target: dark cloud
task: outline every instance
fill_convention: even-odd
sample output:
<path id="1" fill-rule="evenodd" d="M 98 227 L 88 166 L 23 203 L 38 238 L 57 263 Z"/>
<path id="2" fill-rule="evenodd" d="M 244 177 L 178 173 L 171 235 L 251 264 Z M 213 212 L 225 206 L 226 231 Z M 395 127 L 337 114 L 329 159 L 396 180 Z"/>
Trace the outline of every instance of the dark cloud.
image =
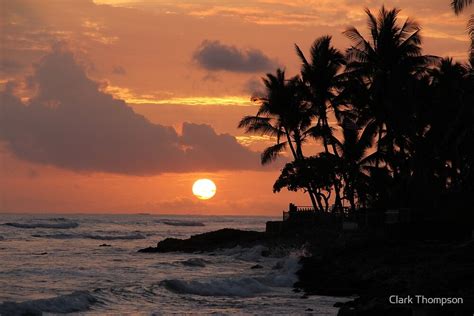
<path id="1" fill-rule="evenodd" d="M 261 78 L 251 78 L 245 82 L 243 88 L 243 92 L 250 94 L 253 97 L 259 96 L 263 96 L 265 92 L 265 87 L 263 83 Z"/>
<path id="2" fill-rule="evenodd" d="M 151 123 L 144 117 L 135 113 L 126 103 L 100 91 L 98 83 L 89 79 L 85 73 L 83 67 L 76 62 L 72 54 L 64 49 L 56 48 L 37 65 L 30 81 L 35 88 L 37 94 L 25 104 L 8 89 L 2 92 L 0 108 L 0 139 L 5 141 L 10 151 L 20 158 L 30 161 L 53 165 L 79 171 L 94 171 L 142 175 L 170 172 L 211 171 L 227 169 L 258 169 L 259 155 L 240 145 L 233 136 L 226 134 L 218 134 L 208 125 L 184 124 L 182 135 L 178 135 L 173 128 Z"/>
<path id="3" fill-rule="evenodd" d="M 259 50 L 255 49 L 241 50 L 234 46 L 222 44 L 218 41 L 214 41 L 204 40 L 193 54 L 193 59 L 203 68 L 212 71 L 220 71 L 243 72 L 247 73 L 267 71 L 272 70 L 277 67 L 276 63 L 273 61 Z"/>
<path id="4" fill-rule="evenodd" d="M 17 73 L 23 69 L 23 65 L 13 59 L 5 58 L 2 55 L 2 58 L 0 58 L 0 74 L 3 74 L 8 75 Z"/>

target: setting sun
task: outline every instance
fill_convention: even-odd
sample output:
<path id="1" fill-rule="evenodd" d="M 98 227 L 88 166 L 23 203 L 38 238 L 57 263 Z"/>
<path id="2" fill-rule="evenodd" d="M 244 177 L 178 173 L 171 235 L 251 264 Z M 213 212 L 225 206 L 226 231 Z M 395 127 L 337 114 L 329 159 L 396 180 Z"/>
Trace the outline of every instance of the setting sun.
<path id="1" fill-rule="evenodd" d="M 206 200 L 211 198 L 215 195 L 216 191 L 216 186 L 214 182 L 208 179 L 200 179 L 196 181 L 195 181 L 193 185 L 192 190 L 193 194 L 198 198 L 202 200 Z"/>

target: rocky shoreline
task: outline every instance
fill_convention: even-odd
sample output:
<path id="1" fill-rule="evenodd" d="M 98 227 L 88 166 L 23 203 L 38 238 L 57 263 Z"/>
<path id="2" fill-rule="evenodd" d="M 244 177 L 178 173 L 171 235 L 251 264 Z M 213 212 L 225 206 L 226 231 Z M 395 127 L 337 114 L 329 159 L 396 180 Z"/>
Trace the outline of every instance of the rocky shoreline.
<path id="1" fill-rule="evenodd" d="M 328 244 L 313 243 L 312 257 L 302 258 L 302 269 L 298 272 L 299 280 L 294 286 L 308 294 L 338 296 L 358 295 L 356 299 L 344 304 L 338 304 L 340 316 L 353 315 L 472 315 L 474 307 L 474 242 L 450 242 L 402 240 L 374 240 L 362 235 L 341 235 Z M 462 298 L 463 304 L 435 304 L 417 302 L 416 295 L 422 295 L 427 298 Z M 410 298 L 397 302 L 397 298 Z"/>
<path id="2" fill-rule="evenodd" d="M 264 232 L 240 230 L 236 229 L 226 228 L 218 230 L 195 235 L 185 239 L 167 238 L 157 243 L 156 247 L 149 247 L 138 250 L 138 252 L 147 253 L 186 252 L 184 253 L 211 252 L 220 249 L 227 249 L 236 247 L 249 248 L 259 245 L 263 245 L 268 250 L 263 250 L 262 256 L 282 256 L 286 254 L 292 249 L 301 248 L 306 240 L 300 236 L 275 236 L 269 235 Z"/>
<path id="3" fill-rule="evenodd" d="M 187 239 L 167 238 L 159 242 L 156 247 L 150 247 L 138 250 L 140 252 L 147 253 L 186 252 L 190 253 L 194 252 L 213 251 L 219 249 L 232 248 L 237 246 L 246 247 L 250 247 L 265 242 L 265 232 L 247 231 L 226 228 L 219 230 L 191 236 L 191 237 Z"/>
<path id="4" fill-rule="evenodd" d="M 337 304 L 340 316 L 353 315 L 472 315 L 474 306 L 474 242 L 444 242 L 377 239 L 362 233 L 356 234 L 344 234 L 331 230 L 320 230 L 298 236 L 273 236 L 260 232 L 231 229 L 220 230 L 192 236 L 186 240 L 168 238 L 158 243 L 156 247 L 149 247 L 138 251 L 147 253 L 180 252 L 198 252 L 237 247 L 252 247 L 258 245 L 266 245 L 269 249 L 282 248 L 298 248 L 304 244 L 309 245 L 312 256 L 301 259 L 302 268 L 298 272 L 299 281 L 295 285 L 295 291 L 302 291 L 309 295 L 321 295 L 346 297 L 351 296 L 358 297 L 349 302 Z M 442 306 L 438 304 L 391 304 L 390 299 L 394 294 L 402 298 L 423 295 L 427 297 L 459 297 L 463 299 L 463 304 L 447 304 Z"/>

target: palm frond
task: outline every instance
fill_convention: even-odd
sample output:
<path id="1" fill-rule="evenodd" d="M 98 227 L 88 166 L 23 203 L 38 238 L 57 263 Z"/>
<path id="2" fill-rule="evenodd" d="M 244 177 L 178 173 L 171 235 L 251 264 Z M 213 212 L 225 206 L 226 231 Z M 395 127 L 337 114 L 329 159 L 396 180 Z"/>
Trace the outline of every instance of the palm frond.
<path id="1" fill-rule="evenodd" d="M 385 163 L 386 162 L 385 155 L 382 153 L 377 151 L 373 153 L 360 160 L 359 165 L 364 166 L 374 166 L 377 162 L 381 163 Z"/>
<path id="2" fill-rule="evenodd" d="M 271 125 L 270 118 L 261 117 L 257 116 L 246 116 L 242 118 L 238 125 L 238 128 L 243 128 L 245 131 L 245 133 L 252 133 L 271 136 L 278 136 L 282 133 L 279 129 Z"/>
<path id="3" fill-rule="evenodd" d="M 309 65 L 309 64 L 305 56 L 304 57 L 304 53 L 301 50 L 297 44 L 295 44 L 295 49 L 298 56 L 301 60 L 304 65 Z"/>
<path id="4" fill-rule="evenodd" d="M 378 129 L 378 125 L 376 120 L 371 120 L 365 127 L 360 136 L 359 141 L 359 145 L 363 151 L 373 146 L 374 137 Z"/>
<path id="5" fill-rule="evenodd" d="M 454 0 L 451 2 L 451 6 L 456 14 L 460 14 L 463 11 L 465 7 L 472 4 L 472 0 Z"/>
<path id="6" fill-rule="evenodd" d="M 282 151 L 286 150 L 288 142 L 281 142 L 267 148 L 262 152 L 261 157 L 261 164 L 264 165 L 269 163 L 275 160 L 279 155 Z"/>

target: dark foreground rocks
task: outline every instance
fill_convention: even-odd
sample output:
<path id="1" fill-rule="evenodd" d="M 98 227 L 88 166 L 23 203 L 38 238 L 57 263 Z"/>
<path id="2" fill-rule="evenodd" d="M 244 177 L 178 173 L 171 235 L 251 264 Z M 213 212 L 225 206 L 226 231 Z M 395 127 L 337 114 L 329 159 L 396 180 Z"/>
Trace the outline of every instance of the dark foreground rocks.
<path id="1" fill-rule="evenodd" d="M 161 253 L 168 252 L 190 252 L 213 251 L 217 249 L 232 248 L 237 246 L 246 247 L 250 247 L 265 242 L 265 232 L 247 231 L 226 228 L 219 230 L 191 236 L 190 238 L 186 239 L 167 238 L 159 242 L 156 247 L 150 247 L 139 250 L 139 252 L 152 253 L 157 252 Z"/>
<path id="2" fill-rule="evenodd" d="M 355 315 L 474 315 L 474 242 L 402 241 L 375 240 L 361 236 L 339 236 L 323 246 L 317 242 L 313 244 L 312 257 L 302 259 L 302 268 L 299 272 L 299 281 L 294 285 L 309 294 L 336 296 L 349 296 L 356 295 L 357 299 L 347 303 L 338 304 L 340 316 Z M 463 299 L 463 304 L 417 304 L 415 295 L 423 295 L 427 297 L 459 297 Z M 414 303 L 404 304 L 390 304 L 390 298 L 393 294 L 403 298 L 411 295 Z"/>

